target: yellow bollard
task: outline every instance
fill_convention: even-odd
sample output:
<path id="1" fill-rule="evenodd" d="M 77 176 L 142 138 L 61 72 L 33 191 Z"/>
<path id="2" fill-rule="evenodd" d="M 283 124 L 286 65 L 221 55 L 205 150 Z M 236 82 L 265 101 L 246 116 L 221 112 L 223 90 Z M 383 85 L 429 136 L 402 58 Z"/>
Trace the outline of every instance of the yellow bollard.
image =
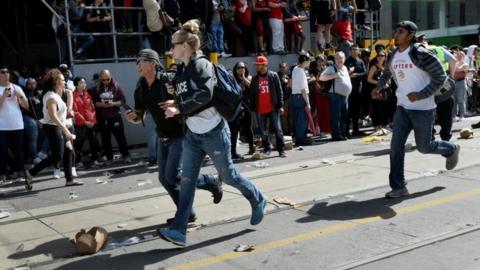
<path id="1" fill-rule="evenodd" d="M 214 52 L 211 52 L 209 55 L 210 60 L 212 64 L 218 64 L 218 53 Z"/>
<path id="2" fill-rule="evenodd" d="M 167 54 L 166 57 L 166 67 L 167 69 L 171 66 L 170 65 L 175 63 L 175 62 L 171 54 Z"/>

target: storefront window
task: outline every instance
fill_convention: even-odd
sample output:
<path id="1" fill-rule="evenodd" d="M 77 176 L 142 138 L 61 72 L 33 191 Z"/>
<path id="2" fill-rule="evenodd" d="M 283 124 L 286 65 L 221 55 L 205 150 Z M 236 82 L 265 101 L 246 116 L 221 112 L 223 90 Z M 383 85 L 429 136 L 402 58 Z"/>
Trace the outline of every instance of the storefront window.
<path id="1" fill-rule="evenodd" d="M 477 0 L 449 0 L 447 4 L 447 12 L 446 21 L 447 27 L 456 27 L 468 25 L 474 25 L 478 23 L 478 12 L 480 9 L 480 2 Z"/>
<path id="2" fill-rule="evenodd" d="M 399 21 L 406 20 L 410 20 L 416 23 L 421 31 L 428 30 L 437 29 L 440 27 L 439 22 L 439 16 L 440 6 L 439 1 L 411 1 L 394 0 L 392 3 L 392 19 L 394 24 Z"/>

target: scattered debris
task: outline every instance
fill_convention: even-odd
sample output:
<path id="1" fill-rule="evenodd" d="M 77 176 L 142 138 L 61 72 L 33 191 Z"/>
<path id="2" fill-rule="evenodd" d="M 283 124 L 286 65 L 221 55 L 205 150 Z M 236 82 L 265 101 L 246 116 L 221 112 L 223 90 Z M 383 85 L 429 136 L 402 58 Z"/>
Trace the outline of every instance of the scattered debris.
<path id="1" fill-rule="evenodd" d="M 473 130 L 469 128 L 462 128 L 460 131 L 460 135 L 459 139 L 472 139 L 474 135 Z"/>
<path id="2" fill-rule="evenodd" d="M 150 234 L 147 234 L 143 236 L 143 239 L 146 241 L 151 240 L 155 238 L 154 236 Z"/>
<path id="3" fill-rule="evenodd" d="M 385 139 L 381 136 L 373 135 L 369 135 L 369 136 L 362 138 L 362 140 L 364 143 L 368 143 L 379 142 L 383 141 Z"/>
<path id="4" fill-rule="evenodd" d="M 346 195 L 345 197 L 350 200 L 352 200 L 356 197 L 353 195 Z"/>
<path id="5" fill-rule="evenodd" d="M 118 248 L 132 245 L 140 243 L 140 238 L 136 236 L 129 238 L 121 242 L 112 242 L 107 244 L 105 250 L 110 250 Z"/>
<path id="6" fill-rule="evenodd" d="M 334 165 L 337 164 L 333 161 L 328 160 L 330 159 L 324 159 L 320 160 L 322 164 Z"/>
<path id="7" fill-rule="evenodd" d="M 273 199 L 274 202 L 278 204 L 288 205 L 293 206 L 296 204 L 292 202 L 292 201 L 285 197 L 279 196 L 275 196 Z"/>
<path id="8" fill-rule="evenodd" d="M 300 165 L 300 168 L 308 168 L 310 166 L 308 165 Z"/>
<path id="9" fill-rule="evenodd" d="M 136 171 L 135 169 L 126 169 L 125 168 L 124 173 L 132 173 Z"/>
<path id="10" fill-rule="evenodd" d="M 252 160 L 259 160 L 263 159 L 263 155 L 260 153 L 259 152 L 255 152 L 251 157 Z"/>
<path id="11" fill-rule="evenodd" d="M 440 174 L 441 172 L 441 171 L 433 169 L 428 169 L 430 170 L 424 171 L 423 176 L 429 177 L 432 176 L 436 176 Z"/>
<path id="12" fill-rule="evenodd" d="M 128 226 L 128 224 L 126 223 L 121 223 L 123 224 L 119 224 L 118 223 L 117 228 L 122 229 Z"/>
<path id="13" fill-rule="evenodd" d="M 203 227 L 201 224 L 189 224 L 187 227 L 187 233 L 190 233 L 194 231 L 198 230 Z"/>
<path id="14" fill-rule="evenodd" d="M 108 181 L 100 179 L 101 178 L 96 178 L 96 183 L 99 184 L 103 184 L 101 185 L 106 184 L 108 183 Z"/>
<path id="15" fill-rule="evenodd" d="M 301 146 L 300 146 L 295 149 L 298 151 L 302 151 L 305 149 Z"/>
<path id="16" fill-rule="evenodd" d="M 152 182 L 150 179 L 144 179 L 146 180 L 140 179 L 136 181 L 138 182 L 137 185 L 139 186 L 143 186 L 149 184 L 149 185 L 153 183 Z"/>
<path id="17" fill-rule="evenodd" d="M 108 232 L 104 228 L 100 227 L 92 227 L 88 232 L 82 228 L 75 236 L 75 245 L 77 253 L 81 255 L 88 254 L 92 254 L 96 253 L 106 245 L 108 238 Z"/>
<path id="18" fill-rule="evenodd" d="M 11 214 L 8 212 L 1 210 L 0 211 L 0 219 L 6 218 L 10 216 Z"/>
<path id="19" fill-rule="evenodd" d="M 234 251 L 237 252 L 250 252 L 254 250 L 254 246 L 252 245 L 247 245 L 239 244 L 235 247 Z"/>
<path id="20" fill-rule="evenodd" d="M 269 164 L 263 161 L 258 161 L 254 163 L 253 162 L 253 167 L 258 168 L 265 168 L 269 166 Z"/>
<path id="21" fill-rule="evenodd" d="M 70 199 L 74 199 L 78 198 L 78 196 L 75 191 L 70 191 L 69 193 L 69 197 Z"/>
<path id="22" fill-rule="evenodd" d="M 113 175 L 108 171 L 105 171 L 105 173 L 104 171 L 102 175 L 108 177 Z"/>

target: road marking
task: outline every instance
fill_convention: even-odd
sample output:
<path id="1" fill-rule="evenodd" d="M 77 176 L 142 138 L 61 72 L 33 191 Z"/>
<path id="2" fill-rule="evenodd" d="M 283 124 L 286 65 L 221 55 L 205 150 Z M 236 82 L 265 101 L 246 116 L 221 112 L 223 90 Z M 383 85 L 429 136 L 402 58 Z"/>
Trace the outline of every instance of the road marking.
<path id="1" fill-rule="evenodd" d="M 180 265 L 164 268 L 170 270 L 189 270 L 196 269 L 246 256 L 264 251 L 276 249 L 294 243 L 310 240 L 321 236 L 343 231 L 362 225 L 379 221 L 384 219 L 381 217 L 390 214 L 388 213 L 379 214 L 378 216 L 358 219 L 354 219 L 334 225 L 322 228 L 290 237 L 262 244 L 255 246 L 254 250 L 250 252 L 230 252 Z M 397 215 L 402 215 L 445 204 L 475 196 L 480 194 L 480 188 L 469 191 L 448 196 L 432 200 L 397 209 L 393 209 Z"/>

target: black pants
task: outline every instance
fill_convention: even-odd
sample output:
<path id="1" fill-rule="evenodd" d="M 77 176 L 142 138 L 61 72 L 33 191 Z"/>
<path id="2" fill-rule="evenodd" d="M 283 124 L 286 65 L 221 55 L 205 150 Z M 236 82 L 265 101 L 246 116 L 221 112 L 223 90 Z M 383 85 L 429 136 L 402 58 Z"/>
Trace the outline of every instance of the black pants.
<path id="1" fill-rule="evenodd" d="M 49 166 L 57 164 L 63 159 L 63 165 L 65 176 L 67 182 L 73 181 L 72 172 L 71 172 L 73 160 L 73 151 L 65 147 L 65 140 L 61 129 L 54 125 L 43 125 L 43 129 L 46 136 L 49 142 L 51 152 L 48 157 L 33 167 L 30 171 L 31 175 L 33 176 L 37 174 L 44 169 Z"/>
<path id="2" fill-rule="evenodd" d="M 231 134 L 231 152 L 232 156 L 237 154 L 236 148 L 239 132 L 242 131 L 248 142 L 250 149 L 253 148 L 253 133 L 252 128 L 251 113 L 248 109 L 244 109 L 243 117 L 240 117 L 234 120 L 229 122 L 229 126 Z"/>
<path id="3" fill-rule="evenodd" d="M 389 121 L 387 113 L 388 109 L 388 102 L 385 100 L 372 100 L 372 115 L 371 113 L 372 123 L 373 127 L 386 126 L 389 122 L 387 121 Z"/>
<path id="4" fill-rule="evenodd" d="M 82 161 L 82 156 L 81 158 L 82 150 L 83 146 L 86 140 L 88 139 L 91 156 L 92 161 L 93 161 L 97 160 L 97 156 L 98 150 L 95 135 L 94 127 L 90 128 L 86 126 L 75 126 L 76 136 L 77 136 L 75 142 L 76 155 L 76 159 L 78 162 Z"/>
<path id="5" fill-rule="evenodd" d="M 440 134 L 441 139 L 445 141 L 449 141 L 451 139 L 452 135 L 451 131 L 452 127 L 452 121 L 453 107 L 454 103 L 453 98 L 449 98 L 449 99 L 443 102 L 437 104 L 436 112 L 437 116 L 437 122 L 440 127 L 441 127 Z M 432 138 L 433 136 L 433 131 L 432 133 Z"/>
<path id="6" fill-rule="evenodd" d="M 23 136 L 24 130 L 23 130 L 0 131 L 0 175 L 7 175 L 7 164 L 10 164 L 10 172 L 16 172 L 23 171 L 24 162 L 22 146 L 23 142 Z M 13 159 L 9 160 L 9 149 L 13 156 Z"/>
<path id="7" fill-rule="evenodd" d="M 359 126 L 358 124 L 360 116 L 362 103 L 362 97 L 361 93 L 357 90 L 358 91 L 352 91 L 348 98 L 348 117 L 346 127 L 346 134 L 349 134 L 349 130 L 350 122 L 352 122 L 352 130 L 354 133 L 359 131 Z"/>
<path id="8" fill-rule="evenodd" d="M 97 119 L 97 125 L 100 132 L 101 132 L 102 142 L 104 153 L 108 160 L 113 160 L 113 152 L 111 142 L 111 135 L 113 134 L 118 144 L 120 153 L 125 157 L 129 155 L 127 143 L 124 131 L 124 127 L 122 119 L 120 115 L 113 118 L 105 120 L 100 118 Z"/>

